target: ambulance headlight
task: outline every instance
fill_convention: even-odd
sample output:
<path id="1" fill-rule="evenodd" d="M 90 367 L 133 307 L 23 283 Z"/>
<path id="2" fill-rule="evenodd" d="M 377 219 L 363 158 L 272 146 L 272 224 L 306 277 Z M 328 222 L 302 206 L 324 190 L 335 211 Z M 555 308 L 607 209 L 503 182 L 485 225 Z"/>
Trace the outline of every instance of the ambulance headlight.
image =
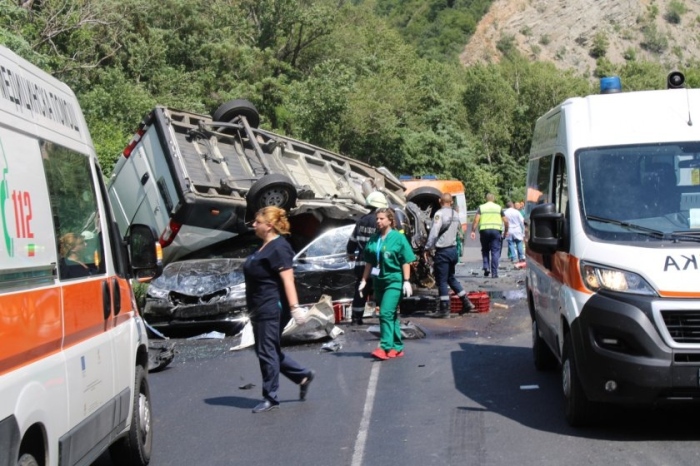
<path id="1" fill-rule="evenodd" d="M 653 296 L 657 295 L 653 288 L 649 285 L 645 279 L 638 274 L 632 272 L 606 267 L 600 265 L 583 262 L 581 264 L 581 272 L 583 281 L 586 287 L 593 291 L 607 290 L 611 291 Z"/>

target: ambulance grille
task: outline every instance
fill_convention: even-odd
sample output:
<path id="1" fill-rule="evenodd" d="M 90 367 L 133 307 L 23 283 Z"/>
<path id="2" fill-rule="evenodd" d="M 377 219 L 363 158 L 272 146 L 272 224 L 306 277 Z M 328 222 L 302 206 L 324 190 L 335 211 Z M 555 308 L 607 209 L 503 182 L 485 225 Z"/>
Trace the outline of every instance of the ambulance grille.
<path id="1" fill-rule="evenodd" d="M 662 311 L 663 320 L 670 335 L 675 342 L 680 343 L 700 343 L 700 311 Z"/>

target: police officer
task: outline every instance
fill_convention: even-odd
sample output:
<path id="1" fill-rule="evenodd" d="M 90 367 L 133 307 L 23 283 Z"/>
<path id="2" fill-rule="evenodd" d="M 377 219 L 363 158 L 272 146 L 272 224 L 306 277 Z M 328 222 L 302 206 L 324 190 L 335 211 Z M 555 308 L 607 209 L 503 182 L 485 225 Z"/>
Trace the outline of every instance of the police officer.
<path id="1" fill-rule="evenodd" d="M 376 231 L 376 209 L 388 207 L 388 202 L 384 194 L 378 191 L 374 191 L 366 197 L 366 205 L 371 211 L 358 220 L 346 246 L 346 252 L 350 261 L 356 260 L 354 270 L 356 278 L 355 294 L 353 298 L 351 324 L 363 325 L 363 317 L 365 306 L 365 300 L 367 296 L 372 294 L 372 281 L 369 280 L 361 296 L 357 289 L 362 278 L 365 266 L 363 258 L 363 252 L 366 245 L 370 238 Z"/>
<path id="2" fill-rule="evenodd" d="M 502 207 L 494 202 L 495 198 L 494 194 L 488 193 L 486 197 L 487 202 L 479 206 L 472 225 L 472 229 L 470 237 L 473 241 L 476 236 L 476 229 L 479 229 L 484 275 L 486 278 L 490 275 L 494 278 L 498 278 L 498 268 L 502 245 L 502 237 L 508 235 L 508 221 Z"/>
<path id="3" fill-rule="evenodd" d="M 466 293 L 455 276 L 455 267 L 458 261 L 456 244 L 459 231 L 462 227 L 457 213 L 452 207 L 452 195 L 448 193 L 443 193 L 440 200 L 441 208 L 435 213 L 427 242 L 425 248 L 425 256 L 434 249 L 433 268 L 439 292 L 439 308 L 436 312 L 428 313 L 426 315 L 439 318 L 446 318 L 450 316 L 450 306 L 449 287 L 455 292 L 462 302 L 462 312 L 469 312 L 475 307 L 469 300 Z"/>

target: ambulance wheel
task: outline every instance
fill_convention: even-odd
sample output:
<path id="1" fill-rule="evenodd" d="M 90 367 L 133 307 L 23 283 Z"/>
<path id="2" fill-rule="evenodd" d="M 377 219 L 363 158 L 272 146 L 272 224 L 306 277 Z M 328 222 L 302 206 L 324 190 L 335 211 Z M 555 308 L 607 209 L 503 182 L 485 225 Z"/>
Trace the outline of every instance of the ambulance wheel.
<path id="1" fill-rule="evenodd" d="M 253 214 L 263 207 L 272 206 L 278 207 L 288 211 L 295 206 L 297 198 L 297 191 L 290 179 L 286 176 L 281 174 L 271 174 L 262 177 L 252 185 L 246 196 L 247 203 L 249 211 Z"/>
<path id="2" fill-rule="evenodd" d="M 256 128 L 259 126 L 260 120 L 259 114 L 255 106 L 250 101 L 243 99 L 236 99 L 226 102 L 218 107 L 216 111 L 212 114 L 212 120 L 220 122 L 229 122 L 238 116 L 244 116 L 251 127 Z"/>
<path id="3" fill-rule="evenodd" d="M 23 453 L 20 457 L 17 463 L 17 466 L 39 466 L 39 464 L 35 458 L 34 457 L 34 456 L 28 453 Z"/>
<path id="4" fill-rule="evenodd" d="M 554 369 L 556 366 L 556 360 L 550 349 L 542 338 L 539 333 L 539 328 L 536 320 L 532 320 L 532 345 L 533 357 L 535 368 L 539 371 L 546 371 Z"/>
<path id="5" fill-rule="evenodd" d="M 134 401 L 132 411 L 132 419 L 130 429 L 127 435 L 119 440 L 110 447 L 110 453 L 115 464 L 127 464 L 139 466 L 148 466 L 152 450 L 152 417 L 150 392 L 145 369 L 141 366 L 136 366 L 134 390 Z"/>
<path id="6" fill-rule="evenodd" d="M 419 187 L 407 194 L 406 198 L 407 202 L 412 202 L 417 205 L 420 209 L 429 213 L 432 219 L 432 215 L 440 209 L 440 200 L 442 195 L 441 191 L 436 188 L 425 186 L 423 187 Z"/>
<path id="7" fill-rule="evenodd" d="M 569 335 L 565 336 L 562 360 L 562 386 L 565 398 L 565 417 L 568 423 L 573 427 L 579 427 L 588 425 L 591 421 L 593 416 L 593 404 L 587 398 L 584 392 L 577 372 L 572 342 Z"/>

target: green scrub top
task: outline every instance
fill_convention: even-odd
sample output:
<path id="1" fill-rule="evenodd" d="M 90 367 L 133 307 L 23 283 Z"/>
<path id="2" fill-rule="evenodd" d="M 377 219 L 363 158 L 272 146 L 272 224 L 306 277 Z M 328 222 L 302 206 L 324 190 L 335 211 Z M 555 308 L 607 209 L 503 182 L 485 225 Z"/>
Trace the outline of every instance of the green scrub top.
<path id="1" fill-rule="evenodd" d="M 378 232 L 372 235 L 367 245 L 364 250 L 364 258 L 365 262 L 376 268 L 379 263 L 380 273 L 378 277 L 372 277 L 376 285 L 381 286 L 385 289 L 390 287 L 401 289 L 403 281 L 402 265 L 416 261 L 417 259 L 405 235 L 393 229 L 380 242 L 381 236 Z M 377 249 L 378 244 L 380 248 L 379 255 Z"/>

